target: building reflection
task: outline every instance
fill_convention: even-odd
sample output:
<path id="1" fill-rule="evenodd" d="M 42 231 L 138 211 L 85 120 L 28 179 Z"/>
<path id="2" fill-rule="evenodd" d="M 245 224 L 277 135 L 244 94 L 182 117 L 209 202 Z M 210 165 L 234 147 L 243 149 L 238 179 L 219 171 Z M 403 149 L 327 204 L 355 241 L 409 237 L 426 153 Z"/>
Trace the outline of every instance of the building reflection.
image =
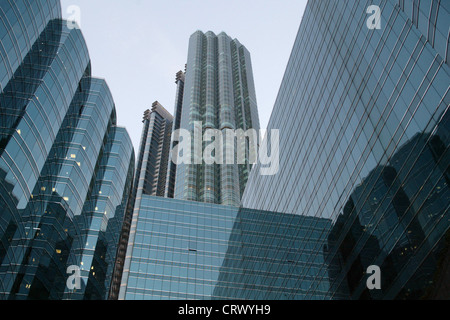
<path id="1" fill-rule="evenodd" d="M 449 298 L 449 291 L 442 290 L 449 287 L 448 266 L 449 234 L 450 217 L 448 205 L 450 196 L 449 179 L 448 125 L 450 116 L 446 113 L 433 134 L 418 134 L 400 148 L 386 165 L 375 168 L 353 192 L 336 221 L 328 238 L 329 247 L 328 260 L 333 268 L 329 268 L 330 279 L 334 292 L 355 299 L 368 299 L 389 298 L 394 299 Z M 365 273 L 369 265 L 379 265 L 382 271 L 382 289 L 370 291 L 366 288 Z"/>
<path id="2" fill-rule="evenodd" d="M 241 208 L 238 213 L 230 237 L 227 250 L 213 295 L 214 299 L 277 300 L 299 300 L 310 299 L 317 300 L 328 299 L 330 287 L 326 270 L 323 266 L 325 262 L 324 250 L 326 243 L 326 236 L 332 225 L 332 220 L 297 215 Z"/>

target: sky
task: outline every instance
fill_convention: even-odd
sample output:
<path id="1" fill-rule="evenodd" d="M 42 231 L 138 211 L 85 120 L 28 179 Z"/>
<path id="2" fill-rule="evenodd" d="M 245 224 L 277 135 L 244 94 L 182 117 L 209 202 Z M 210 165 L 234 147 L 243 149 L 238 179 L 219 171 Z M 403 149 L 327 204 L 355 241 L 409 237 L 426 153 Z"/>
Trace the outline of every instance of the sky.
<path id="1" fill-rule="evenodd" d="M 307 0 L 115 0 L 61 0 L 63 18 L 69 18 L 72 14 L 70 7 L 76 5 L 79 9 L 79 23 L 87 44 L 92 64 L 92 75 L 106 80 L 114 98 L 119 125 L 127 128 L 137 153 L 142 130 L 142 119 L 144 111 L 150 108 L 154 101 L 158 101 L 173 115 L 175 103 L 175 76 L 177 72 L 184 69 L 187 59 L 189 38 L 197 29 L 204 32 L 212 31 L 218 34 L 223 31 L 232 38 L 236 38 L 249 50 L 251 54 L 261 128 L 266 128 L 271 114 L 301 21 Z"/>

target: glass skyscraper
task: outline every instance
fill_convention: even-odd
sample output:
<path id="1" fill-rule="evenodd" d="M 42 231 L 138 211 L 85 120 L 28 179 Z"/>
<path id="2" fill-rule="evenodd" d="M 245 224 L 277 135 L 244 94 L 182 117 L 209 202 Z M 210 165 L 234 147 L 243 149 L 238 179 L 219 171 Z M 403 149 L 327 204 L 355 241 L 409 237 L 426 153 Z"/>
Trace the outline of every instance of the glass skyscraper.
<path id="1" fill-rule="evenodd" d="M 450 75 L 448 50 L 450 2 L 446 1 L 406 1 L 401 0 L 357 1 L 333 1 L 309 0 L 270 121 L 268 129 L 280 129 L 280 172 L 273 176 L 260 176 L 256 165 L 250 176 L 242 201 L 244 207 L 332 220 L 332 226 L 323 230 L 329 239 L 316 247 L 316 252 L 326 249 L 327 260 L 319 274 L 327 268 L 330 283 L 329 296 L 333 299 L 394 299 L 449 298 L 448 255 L 450 218 L 449 211 L 449 136 Z M 382 290 L 369 290 L 366 285 L 367 270 L 372 264 L 381 267 Z M 380 29 L 370 27 L 374 12 L 368 9 L 372 4 L 380 8 Z"/>
<path id="2" fill-rule="evenodd" d="M 91 77 L 90 60 L 84 39 L 79 29 L 70 27 L 66 21 L 61 20 L 61 9 L 59 1 L 2 1 L 0 8 L 0 120 L 0 299 L 104 299 L 108 296 L 118 243 L 134 173 L 134 152 L 130 138 L 125 129 L 117 126 L 115 106 L 111 93 L 105 81 Z M 70 266 L 80 270 L 80 286 L 73 290 L 66 285 L 70 275 L 67 271 Z"/>
<path id="3" fill-rule="evenodd" d="M 180 124 L 180 128 L 188 130 L 194 136 L 197 130 L 203 136 L 206 130 L 211 129 L 219 130 L 224 133 L 228 130 L 234 130 L 241 129 L 245 131 L 252 129 L 259 130 L 259 120 L 250 54 L 246 48 L 236 39 L 232 40 L 228 35 L 223 32 L 217 35 L 210 31 L 206 33 L 198 31 L 190 37 L 187 67 L 184 85 L 184 92 Z M 181 164 L 177 165 L 174 195 L 176 199 L 213 203 L 234 206 L 238 206 L 252 166 L 248 164 L 226 164 L 222 165 L 216 164 L 197 163 L 195 147 L 202 147 L 192 145 L 192 160 L 190 164 Z M 201 127 L 197 128 L 195 123 L 200 123 Z M 225 151 L 227 147 L 225 142 L 223 147 Z"/>

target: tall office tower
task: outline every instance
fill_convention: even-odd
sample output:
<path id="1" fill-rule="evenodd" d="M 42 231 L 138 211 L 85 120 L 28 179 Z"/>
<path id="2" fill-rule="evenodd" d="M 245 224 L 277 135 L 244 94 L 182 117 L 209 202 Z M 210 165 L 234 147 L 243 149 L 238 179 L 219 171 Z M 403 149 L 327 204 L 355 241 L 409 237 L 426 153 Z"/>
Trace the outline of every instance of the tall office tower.
<path id="1" fill-rule="evenodd" d="M 410 1 L 398 0 L 360 1 L 334 1 L 310 0 L 307 6 L 268 128 L 280 130 L 280 172 L 273 176 L 260 176 L 258 166 L 252 171 L 243 198 L 244 207 L 331 219 L 333 224 L 323 230 L 325 240 L 308 249 L 325 253 L 327 262 L 315 271 L 318 280 L 328 271 L 330 285 L 328 291 L 330 298 L 362 299 L 449 298 L 448 257 L 450 217 L 449 200 L 450 89 L 449 46 L 450 6 L 448 1 Z M 381 268 L 381 289 L 370 290 L 366 284 L 368 267 L 374 265 Z M 313 235 L 312 231 L 305 233 L 305 239 Z"/>
<path id="2" fill-rule="evenodd" d="M 172 130 L 173 116 L 157 101 L 152 104 L 152 109 L 145 111 L 143 120 L 144 126 L 141 141 L 138 163 L 138 169 L 141 171 L 136 173 L 138 180 L 134 184 L 138 183 L 137 188 L 142 188 L 142 192 L 149 195 L 161 196 L 165 196 L 167 174 L 168 170 L 171 136 Z"/>
<path id="3" fill-rule="evenodd" d="M 108 293 L 121 229 L 134 169 L 134 151 L 127 131 L 117 126 L 114 102 L 105 80 L 93 78 L 86 44 L 80 31 L 61 19 L 61 8 L 58 0 L 43 1 L 2 1 L 0 5 L 0 73 L 1 84 L 0 101 L 0 256 L 0 299 L 105 299 Z M 70 279 L 74 279 L 72 288 Z"/>
<path id="4" fill-rule="evenodd" d="M 237 39 L 233 40 L 223 32 L 216 36 L 212 31 L 205 33 L 197 31 L 190 38 L 187 68 L 181 117 L 180 128 L 188 130 L 193 138 L 197 135 L 203 136 L 208 129 L 217 129 L 225 136 L 226 131 L 241 129 L 245 131 L 252 128 L 258 130 L 259 122 L 250 53 Z M 181 164 L 177 166 L 174 197 L 179 199 L 227 205 L 239 205 L 241 197 L 245 187 L 251 167 L 249 163 L 238 165 L 236 160 L 231 164 L 206 164 L 198 152 L 202 153 L 207 140 L 202 145 L 196 141 L 192 145 L 192 156 L 190 164 Z M 223 143 L 223 155 L 231 147 Z M 219 157 L 220 150 L 214 155 L 205 155 L 209 157 Z"/>
<path id="5" fill-rule="evenodd" d="M 179 71 L 176 75 L 176 82 L 177 86 L 175 102 L 175 114 L 173 123 L 172 132 L 175 133 L 180 129 L 182 112 L 184 91 L 185 77 L 185 72 Z M 168 171 L 167 175 L 165 197 L 170 198 L 174 198 L 175 184 L 177 165 L 176 166 L 177 159 L 174 159 L 177 155 L 170 151 L 169 158 Z M 172 136 L 171 146 L 170 150 L 175 150 L 176 146 L 177 146 L 179 141 Z"/>

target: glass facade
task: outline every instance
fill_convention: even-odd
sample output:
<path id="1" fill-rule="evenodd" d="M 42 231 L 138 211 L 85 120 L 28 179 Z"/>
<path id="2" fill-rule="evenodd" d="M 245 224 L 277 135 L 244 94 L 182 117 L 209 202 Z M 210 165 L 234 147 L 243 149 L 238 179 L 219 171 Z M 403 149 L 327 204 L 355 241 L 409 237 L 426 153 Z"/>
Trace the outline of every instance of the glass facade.
<path id="1" fill-rule="evenodd" d="M 449 298 L 448 255 L 450 217 L 449 212 L 449 138 L 450 72 L 447 60 L 449 20 L 449 1 L 410 1 L 404 0 L 354 1 L 333 1 L 311 0 L 307 6 L 267 130 L 280 129 L 280 172 L 273 176 L 260 176 L 257 165 L 252 172 L 242 200 L 243 207 L 332 220 L 332 228 L 324 228 L 326 242 L 317 246 L 316 251 L 326 248 L 326 262 L 319 273 L 327 269 L 330 283 L 329 297 L 333 299 L 386 299 Z M 371 264 L 381 267 L 382 290 L 368 290 L 366 270 Z M 372 5 L 379 6 L 381 14 L 381 29 L 369 29 L 367 22 L 370 17 L 366 10 Z"/>
<path id="2" fill-rule="evenodd" d="M 91 77 L 90 60 L 84 39 L 79 29 L 68 29 L 67 22 L 60 19 L 60 1 L 2 1 L 0 8 L 0 34 L 6 32 L 10 40 L 2 41 L 0 47 L 10 53 L 1 56 L 1 63 L 8 67 L 0 72 L 0 79 L 5 79 L 0 98 L 0 299 L 105 299 L 108 295 L 121 230 L 134 172 L 134 152 L 131 141 L 125 129 L 117 127 L 114 101 L 105 81 Z M 81 287 L 71 291 L 66 285 L 69 265 L 79 267 L 81 276 Z"/>
<path id="3" fill-rule="evenodd" d="M 143 195 L 140 204 L 138 215 L 134 214 L 120 291 L 119 300 L 171 299 L 207 299 L 212 296 L 215 283 L 218 279 L 220 267 L 225 255 L 230 234 L 238 208 L 218 205 L 155 197 Z"/>
<path id="4" fill-rule="evenodd" d="M 41 34 L 51 20 L 61 18 L 61 8 L 59 0 L 43 0 L 39 1 L 19 0 L 5 0 L 1 2 L 0 11 L 0 40 L 2 44 L 0 48 L 0 74 L 3 78 L 0 78 L 0 92 L 2 92 L 18 68 L 22 63 Z"/>
<path id="5" fill-rule="evenodd" d="M 398 3 L 401 9 L 412 23 L 421 33 L 428 42 L 445 61 L 449 65 L 450 54 L 449 49 L 449 40 L 450 36 L 448 28 L 449 27 L 450 11 L 450 5 L 448 1 L 424 0 L 399 0 Z"/>
<path id="6" fill-rule="evenodd" d="M 125 300 L 150 300 L 185 299 L 189 300 L 234 299 L 300 299 L 304 298 L 325 299 L 330 285 L 328 281 L 321 272 L 327 274 L 327 270 L 321 268 L 325 261 L 324 251 L 313 251 L 319 245 L 323 245 L 325 240 L 323 230 L 331 228 L 331 220 L 294 215 L 290 215 L 211 204 L 155 197 L 145 195 L 142 199 L 138 220 L 134 216 L 129 248 L 126 257 L 124 274 L 119 298 Z M 315 288 L 315 293 L 310 293 L 309 288 Z"/>
<path id="7" fill-rule="evenodd" d="M 225 137 L 227 130 L 234 130 L 241 129 L 245 131 L 249 129 L 259 130 L 259 120 L 250 54 L 246 48 L 236 39 L 233 40 L 223 32 L 217 35 L 210 31 L 206 33 L 197 30 L 190 39 L 180 128 L 190 131 L 193 138 L 198 130 L 202 136 L 208 129 L 221 131 Z M 251 166 L 248 161 L 244 164 L 217 164 L 206 164 L 203 160 L 198 165 L 197 152 L 193 142 L 192 151 L 192 160 L 190 164 L 181 163 L 177 166 L 174 195 L 177 199 L 238 206 L 247 181 Z M 228 146 L 224 141 L 223 145 L 224 155 Z M 196 128 L 196 123 L 201 123 L 201 128 Z"/>
<path id="8" fill-rule="evenodd" d="M 324 243 L 326 232 L 331 226 L 331 220 L 299 215 L 291 215 L 282 213 L 240 208 L 237 215 L 231 232 L 225 257 L 220 268 L 218 280 L 213 292 L 213 299 L 252 300 L 320 300 L 329 299 L 330 283 L 327 276 L 327 271 L 321 267 L 326 263 L 326 247 Z"/>

